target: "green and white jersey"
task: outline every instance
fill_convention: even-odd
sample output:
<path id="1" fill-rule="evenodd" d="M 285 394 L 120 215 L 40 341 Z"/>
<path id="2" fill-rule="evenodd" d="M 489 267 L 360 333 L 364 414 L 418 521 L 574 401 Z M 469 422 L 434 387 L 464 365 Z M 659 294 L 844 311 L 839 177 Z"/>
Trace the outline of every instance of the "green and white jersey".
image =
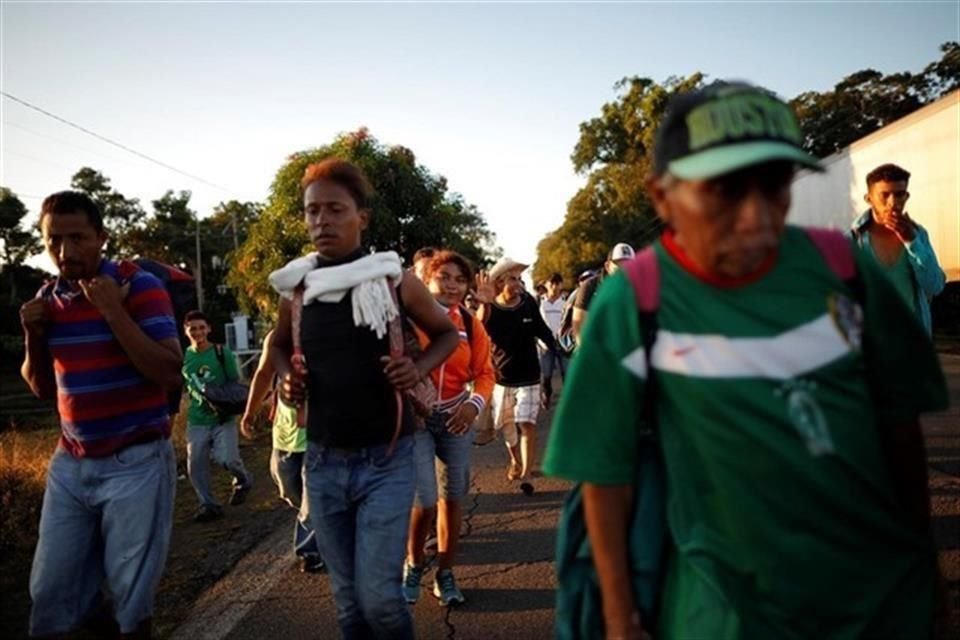
<path id="1" fill-rule="evenodd" d="M 656 378 L 658 428 L 667 471 L 669 527 L 675 548 L 666 582 L 660 632 L 662 638 L 798 638 L 923 637 L 929 623 L 935 557 L 931 540 L 911 528 L 895 499 L 877 430 L 947 405 L 944 380 L 928 337 L 872 261 L 856 256 L 866 295 L 862 310 L 802 230 L 787 227 L 774 265 L 760 279 L 735 286 L 717 286 L 693 274 L 669 236 L 656 244 L 661 290 L 657 337 L 650 359 Z M 648 373 L 634 292 L 626 276 L 620 272 L 603 284 L 595 299 L 554 420 L 544 466 L 548 474 L 599 484 L 628 484 L 633 481 L 639 419 Z"/>
<path id="2" fill-rule="evenodd" d="M 206 384 L 222 385 L 231 380 L 239 380 L 239 372 L 235 356 L 227 346 L 223 345 L 223 364 L 216 352 L 216 345 L 210 343 L 204 350 L 199 351 L 193 346 L 188 347 L 184 355 L 182 373 L 190 401 L 187 412 L 187 424 L 193 426 L 215 426 L 221 423 L 221 419 L 204 398 L 203 391 Z"/>

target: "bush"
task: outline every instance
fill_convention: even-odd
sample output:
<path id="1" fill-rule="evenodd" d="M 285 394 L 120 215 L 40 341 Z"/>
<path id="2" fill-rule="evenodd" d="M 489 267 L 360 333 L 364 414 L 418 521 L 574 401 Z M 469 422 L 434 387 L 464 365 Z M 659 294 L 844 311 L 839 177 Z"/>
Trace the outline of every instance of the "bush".
<path id="1" fill-rule="evenodd" d="M 45 429 L 27 432 L 13 431 L 0 434 L 0 514 L 0 559 L 17 550 L 31 550 L 36 541 L 48 462 L 57 442 L 57 431 Z"/>

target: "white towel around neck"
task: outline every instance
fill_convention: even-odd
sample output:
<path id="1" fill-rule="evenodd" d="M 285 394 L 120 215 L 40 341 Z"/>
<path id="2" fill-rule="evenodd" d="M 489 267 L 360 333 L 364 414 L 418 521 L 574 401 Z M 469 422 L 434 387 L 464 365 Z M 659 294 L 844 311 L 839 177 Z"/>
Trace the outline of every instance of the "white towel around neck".
<path id="1" fill-rule="evenodd" d="M 397 252 L 390 251 L 371 254 L 342 265 L 318 268 L 317 263 L 318 254 L 314 253 L 293 260 L 280 269 L 271 273 L 268 279 L 271 285 L 283 298 L 292 299 L 294 290 L 300 282 L 304 282 L 304 306 L 316 301 L 337 303 L 350 291 L 355 326 L 367 326 L 381 338 L 386 335 L 389 324 L 399 313 L 394 303 L 390 288 L 396 285 L 402 276 L 402 266 Z"/>

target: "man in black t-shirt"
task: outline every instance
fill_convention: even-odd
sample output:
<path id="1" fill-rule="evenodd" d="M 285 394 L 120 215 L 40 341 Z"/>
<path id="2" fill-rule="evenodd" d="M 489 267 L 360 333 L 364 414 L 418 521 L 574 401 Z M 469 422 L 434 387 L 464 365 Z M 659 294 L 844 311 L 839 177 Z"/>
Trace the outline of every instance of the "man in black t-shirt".
<path id="1" fill-rule="evenodd" d="M 541 373 L 536 342 L 538 338 L 551 349 L 558 348 L 553 333 L 544 321 L 534 298 L 525 291 L 520 276 L 528 266 L 507 257 L 497 262 L 488 274 L 479 274 L 476 298 L 481 304 L 478 316 L 484 323 L 493 344 L 493 361 L 496 372 L 496 383 L 490 405 L 495 429 L 502 432 L 510 457 L 510 466 L 507 473 L 508 479 L 525 481 L 536 467 L 535 428 L 539 410 L 539 389 Z"/>
<path id="2" fill-rule="evenodd" d="M 579 287 L 573 309 L 572 324 L 573 333 L 578 342 L 585 319 L 588 307 L 599 286 L 605 277 L 616 272 L 622 264 L 635 257 L 635 250 L 628 244 L 620 242 L 613 246 L 605 262 L 603 270 L 597 275 L 583 283 Z"/>

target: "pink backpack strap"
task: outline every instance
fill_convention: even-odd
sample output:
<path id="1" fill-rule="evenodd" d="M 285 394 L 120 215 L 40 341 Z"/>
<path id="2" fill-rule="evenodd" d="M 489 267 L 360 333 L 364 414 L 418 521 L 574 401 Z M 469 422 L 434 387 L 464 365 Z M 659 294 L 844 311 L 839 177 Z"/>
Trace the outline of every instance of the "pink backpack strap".
<path id="1" fill-rule="evenodd" d="M 857 274 L 853 251 L 850 238 L 838 231 L 826 229 L 808 227 L 803 230 L 822 255 L 828 266 L 841 281 L 847 281 L 853 279 Z"/>
<path id="2" fill-rule="evenodd" d="M 645 313 L 655 313 L 659 307 L 660 295 L 659 297 L 660 281 L 656 254 L 652 245 L 641 251 L 623 267 L 632 285 L 639 310 Z"/>

